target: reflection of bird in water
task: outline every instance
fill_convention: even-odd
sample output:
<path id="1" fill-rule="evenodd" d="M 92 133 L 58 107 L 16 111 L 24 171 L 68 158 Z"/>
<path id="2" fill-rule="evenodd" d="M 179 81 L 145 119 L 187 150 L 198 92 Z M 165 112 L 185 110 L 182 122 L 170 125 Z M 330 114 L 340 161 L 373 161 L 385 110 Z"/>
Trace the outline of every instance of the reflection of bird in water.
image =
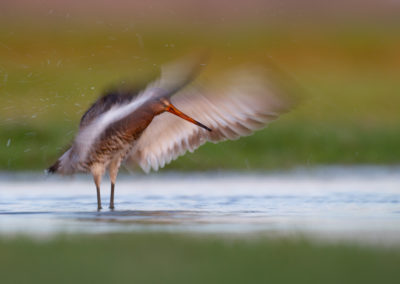
<path id="1" fill-rule="evenodd" d="M 139 92 L 112 92 L 101 97 L 88 109 L 81 119 L 79 130 L 72 145 L 46 172 L 51 173 L 72 174 L 80 171 L 92 173 L 96 185 L 98 209 L 101 209 L 100 188 L 101 179 L 106 169 L 108 169 L 111 181 L 110 209 L 114 209 L 114 188 L 118 171 L 122 162 L 138 164 L 144 171 L 157 170 L 183 154 L 188 150 L 191 152 L 207 141 L 216 142 L 236 139 L 241 136 L 249 135 L 254 131 L 262 128 L 270 121 L 277 118 L 280 114 L 289 110 L 293 103 L 282 89 L 277 87 L 261 68 L 247 68 L 228 76 L 225 88 L 213 91 L 182 89 L 196 74 L 201 64 L 196 60 L 187 59 L 163 67 L 160 78 Z M 182 113 L 177 107 L 188 114 Z M 165 113 L 169 112 L 177 116 Z"/>

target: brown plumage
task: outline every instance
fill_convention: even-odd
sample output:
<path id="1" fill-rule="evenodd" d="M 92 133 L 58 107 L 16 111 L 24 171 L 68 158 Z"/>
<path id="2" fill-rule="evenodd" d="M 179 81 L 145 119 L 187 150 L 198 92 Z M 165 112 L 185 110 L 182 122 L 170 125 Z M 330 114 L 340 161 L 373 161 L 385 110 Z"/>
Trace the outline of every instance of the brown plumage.
<path id="1" fill-rule="evenodd" d="M 146 173 L 151 169 L 157 170 L 187 151 L 193 151 L 207 141 L 216 142 L 248 135 L 261 128 L 284 112 L 288 111 L 295 103 L 261 68 L 247 68 L 229 75 L 225 87 L 215 91 L 180 90 L 192 80 L 199 69 L 200 61 L 187 59 L 163 67 L 160 79 L 149 85 L 141 92 L 112 92 L 98 99 L 82 117 L 78 133 L 71 147 L 48 169 L 48 173 L 72 174 L 79 171 L 89 172 L 93 175 L 97 191 L 98 209 L 101 209 L 100 182 L 105 170 L 108 169 L 111 181 L 111 189 L 110 208 L 114 209 L 114 188 L 118 170 L 122 162 L 138 164 Z M 188 115 L 181 112 L 175 106 L 185 111 Z M 195 121 L 192 116 L 202 122 Z M 165 113 L 170 112 L 176 116 Z"/>

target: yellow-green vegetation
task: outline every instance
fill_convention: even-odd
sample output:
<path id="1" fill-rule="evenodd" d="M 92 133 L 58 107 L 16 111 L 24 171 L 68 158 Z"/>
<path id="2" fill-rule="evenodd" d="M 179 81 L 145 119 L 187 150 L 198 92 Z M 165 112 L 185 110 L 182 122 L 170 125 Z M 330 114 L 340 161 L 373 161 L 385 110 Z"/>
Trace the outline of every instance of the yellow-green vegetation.
<path id="1" fill-rule="evenodd" d="M 342 244 L 312 244 L 302 239 L 274 239 L 257 237 L 249 239 L 189 236 L 174 234 L 148 234 L 129 234 L 61 237 L 45 241 L 39 241 L 21 238 L 0 240 L 0 267 L 1 283 L 184 283 L 328 283 L 398 283 L 400 279 L 398 265 L 400 261 L 400 249 L 380 249 Z"/>
<path id="2" fill-rule="evenodd" d="M 282 168 L 323 164 L 395 164 L 400 162 L 400 85 L 399 28 L 395 25 L 376 25 L 308 26 L 294 27 L 282 25 L 251 25 L 238 27 L 220 28 L 188 26 L 169 26 L 153 28 L 127 25 L 98 23 L 92 25 L 73 23 L 56 22 L 50 24 L 38 23 L 34 25 L 26 23 L 2 23 L 0 32 L 0 170 L 40 170 L 52 163 L 72 139 L 81 115 L 96 97 L 109 87 L 130 81 L 141 82 L 157 71 L 160 63 L 173 59 L 198 47 L 208 47 L 212 52 L 213 58 L 205 76 L 212 77 L 216 72 L 244 62 L 253 62 L 263 57 L 269 57 L 297 81 L 304 91 L 305 99 L 297 109 L 274 123 L 267 129 L 247 138 L 217 145 L 206 145 L 193 154 L 188 155 L 169 165 L 167 169 L 251 169 Z"/>

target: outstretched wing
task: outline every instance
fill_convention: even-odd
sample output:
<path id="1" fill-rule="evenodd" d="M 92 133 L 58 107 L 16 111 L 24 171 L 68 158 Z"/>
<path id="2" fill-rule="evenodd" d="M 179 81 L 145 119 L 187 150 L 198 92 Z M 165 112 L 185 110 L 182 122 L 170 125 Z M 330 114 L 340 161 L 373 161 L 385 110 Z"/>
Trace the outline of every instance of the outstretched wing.
<path id="1" fill-rule="evenodd" d="M 164 113 L 154 118 L 152 122 L 143 133 L 132 150 L 128 159 L 136 162 L 147 173 L 150 169 L 157 170 L 188 151 L 192 152 L 207 141 L 215 142 L 237 139 L 241 136 L 246 136 L 262 128 L 269 122 L 288 110 L 295 104 L 295 100 L 287 94 L 284 90 L 272 82 L 263 70 L 255 68 L 235 72 L 226 83 L 227 88 L 206 92 L 196 91 L 179 93 L 173 96 L 171 100 L 174 105 L 185 113 L 211 128 L 210 132 L 168 113 Z"/>
<path id="2" fill-rule="evenodd" d="M 97 118 L 111 110 L 138 100 L 145 102 L 150 99 L 162 96 L 170 96 L 183 87 L 193 79 L 200 69 L 203 57 L 199 56 L 187 56 L 177 61 L 161 66 L 161 73 L 159 78 L 153 82 L 146 84 L 143 89 L 141 86 L 125 89 L 121 88 L 108 92 L 95 101 L 82 117 L 80 123 L 80 129 L 84 128 L 92 123 Z"/>
<path id="3" fill-rule="evenodd" d="M 126 104 L 133 100 L 138 94 L 138 91 L 130 90 L 126 92 L 116 90 L 107 93 L 94 102 L 90 108 L 85 112 L 80 121 L 80 126 L 79 124 L 80 129 L 81 129 L 87 126 L 97 118 L 114 107 Z"/>

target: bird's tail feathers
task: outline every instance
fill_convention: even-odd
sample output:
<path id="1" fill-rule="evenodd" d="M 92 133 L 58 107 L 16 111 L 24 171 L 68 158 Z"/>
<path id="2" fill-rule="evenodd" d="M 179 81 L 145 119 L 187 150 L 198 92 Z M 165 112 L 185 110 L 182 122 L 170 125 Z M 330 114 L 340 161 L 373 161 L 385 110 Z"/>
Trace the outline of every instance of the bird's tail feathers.
<path id="1" fill-rule="evenodd" d="M 53 174 L 58 173 L 64 175 L 68 175 L 74 173 L 76 170 L 76 166 L 78 159 L 77 155 L 73 155 L 74 151 L 71 151 L 72 148 L 70 148 L 51 166 L 45 170 L 46 175 L 47 174 Z"/>
<path id="2" fill-rule="evenodd" d="M 45 174 L 49 175 L 52 174 L 56 173 L 58 170 L 60 166 L 60 160 L 57 160 L 54 164 L 45 170 Z"/>

